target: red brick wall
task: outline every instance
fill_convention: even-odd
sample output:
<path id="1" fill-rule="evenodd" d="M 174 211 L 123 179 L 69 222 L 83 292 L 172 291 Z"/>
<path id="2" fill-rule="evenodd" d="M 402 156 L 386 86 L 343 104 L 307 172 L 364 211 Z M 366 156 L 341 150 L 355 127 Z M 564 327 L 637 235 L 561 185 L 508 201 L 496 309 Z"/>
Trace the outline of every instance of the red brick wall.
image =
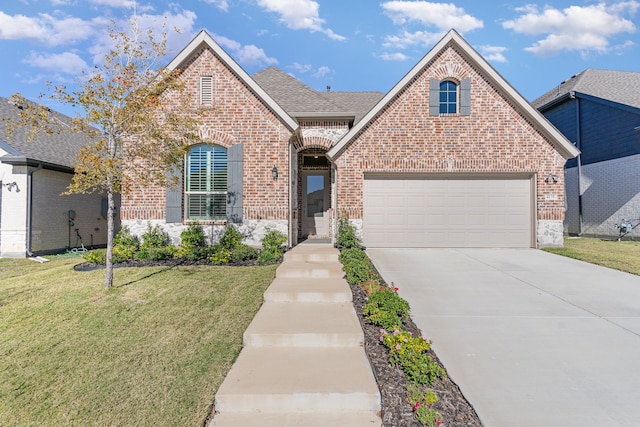
<path id="1" fill-rule="evenodd" d="M 455 49 L 449 48 L 436 58 L 387 107 L 351 144 L 337 159 L 337 215 L 355 219 L 362 218 L 363 178 L 366 172 L 446 173 L 516 173 L 537 174 L 537 219 L 560 220 L 564 218 L 564 159 L 550 144 L 479 72 L 471 67 Z M 429 116 L 429 79 L 471 79 L 471 115 L 464 117 L 457 115 Z M 543 181 L 548 174 L 557 175 L 557 184 L 548 184 Z M 545 200 L 545 194 L 554 194 L 557 200 Z"/>
<path id="2" fill-rule="evenodd" d="M 181 77 L 185 80 L 194 104 L 199 102 L 200 76 L 213 76 L 214 105 L 206 109 L 200 134 L 204 142 L 228 147 L 242 142 L 244 151 L 243 192 L 243 210 L 245 219 L 288 219 L 288 173 L 288 147 L 291 133 L 282 123 L 214 54 L 211 50 L 203 48 L 195 54 L 185 68 Z M 165 219 L 165 188 L 154 188 L 138 189 L 123 197 L 121 212 L 122 219 Z M 274 165 L 278 168 L 279 180 L 273 180 L 271 171 Z"/>

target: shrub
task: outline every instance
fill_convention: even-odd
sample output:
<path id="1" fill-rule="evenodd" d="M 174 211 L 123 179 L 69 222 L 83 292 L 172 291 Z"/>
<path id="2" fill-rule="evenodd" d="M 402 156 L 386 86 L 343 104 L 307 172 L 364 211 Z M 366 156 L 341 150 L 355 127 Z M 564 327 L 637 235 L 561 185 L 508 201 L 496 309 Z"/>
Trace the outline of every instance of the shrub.
<path id="1" fill-rule="evenodd" d="M 140 248 L 140 242 L 137 236 L 131 234 L 127 226 L 123 226 L 116 235 L 114 239 L 113 254 L 114 260 L 117 256 L 118 259 L 127 260 L 133 259 L 135 254 Z"/>
<path id="2" fill-rule="evenodd" d="M 141 249 L 158 248 L 170 246 L 170 239 L 168 234 L 158 225 L 152 227 L 150 223 L 148 223 L 147 230 L 142 236 L 142 243 L 140 246 Z"/>
<path id="3" fill-rule="evenodd" d="M 258 258 L 258 250 L 252 247 L 245 244 L 240 244 L 234 248 L 231 254 L 231 261 L 238 263 L 241 262 Z"/>
<path id="4" fill-rule="evenodd" d="M 141 249 L 134 255 L 134 259 L 141 261 L 145 260 L 156 261 L 166 260 L 170 259 L 174 257 L 176 253 L 176 248 L 172 246 L 154 247 L 148 247 L 146 248 L 141 246 Z"/>
<path id="5" fill-rule="evenodd" d="M 413 337 L 410 332 L 395 329 L 392 333 L 387 332 L 386 328 L 381 329 L 380 341 L 389 349 L 389 362 L 400 367 L 403 371 L 409 381 L 417 385 L 428 385 L 432 384 L 436 377 L 442 377 L 444 373 L 443 369 L 426 353 L 430 348 L 430 343 L 424 336 L 418 337 Z"/>
<path id="6" fill-rule="evenodd" d="M 336 236 L 336 246 L 343 248 L 361 248 L 361 241 L 359 237 L 356 232 L 355 228 L 349 221 L 347 217 L 343 217 L 338 220 L 338 228 Z"/>
<path id="7" fill-rule="evenodd" d="M 86 261 L 91 262 L 95 264 L 102 265 L 106 265 L 106 251 L 105 247 L 100 249 L 96 249 L 89 251 L 85 252 L 82 256 Z M 122 256 L 116 252 L 114 247 L 112 254 L 112 262 L 115 264 L 127 261 L 129 258 L 122 257 Z"/>
<path id="8" fill-rule="evenodd" d="M 283 255 L 286 248 L 283 246 L 287 241 L 287 236 L 284 234 L 276 230 L 269 230 L 262 239 L 262 249 L 258 257 L 258 261 L 261 263 L 274 263 L 280 260 Z"/>
<path id="9" fill-rule="evenodd" d="M 219 244 L 224 248 L 231 251 L 242 243 L 243 237 L 242 233 L 241 233 L 235 228 L 232 225 L 228 224 L 223 235 L 220 240 Z"/>
<path id="10" fill-rule="evenodd" d="M 366 253 L 360 248 L 347 248 L 340 251 L 339 260 L 344 264 L 348 263 L 353 260 L 363 260 L 367 259 Z"/>
<path id="11" fill-rule="evenodd" d="M 211 247 L 211 254 L 207 259 L 215 265 L 219 265 L 228 264 L 231 260 L 232 252 L 228 249 L 224 247 L 220 244 L 218 244 Z"/>
<path id="12" fill-rule="evenodd" d="M 442 425 L 441 415 L 430 407 L 439 400 L 432 390 L 428 390 L 424 391 L 413 385 L 409 385 L 407 388 L 407 400 L 412 407 L 416 418 L 423 426 L 434 427 Z"/>
<path id="13" fill-rule="evenodd" d="M 188 260 L 194 261 L 206 258 L 208 254 L 208 251 L 205 242 L 205 236 L 202 227 L 196 223 L 190 223 L 187 229 L 181 232 L 181 244 L 178 249 L 177 254 L 180 258 L 184 258 Z"/>
<path id="14" fill-rule="evenodd" d="M 397 294 L 396 290 L 382 285 L 380 289 L 376 290 L 369 295 L 367 304 L 363 306 L 363 313 L 365 317 L 370 323 L 388 330 L 393 330 L 401 327 L 403 317 L 409 317 L 409 305 L 407 301 L 402 298 Z"/>

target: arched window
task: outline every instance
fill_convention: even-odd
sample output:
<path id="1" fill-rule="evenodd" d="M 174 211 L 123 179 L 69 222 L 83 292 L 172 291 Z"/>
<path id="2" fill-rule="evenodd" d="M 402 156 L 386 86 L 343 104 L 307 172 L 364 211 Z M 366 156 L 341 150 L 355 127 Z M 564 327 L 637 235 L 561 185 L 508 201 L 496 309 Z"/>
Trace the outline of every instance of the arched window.
<path id="1" fill-rule="evenodd" d="M 440 81 L 439 112 L 441 114 L 454 114 L 458 112 L 458 84 L 455 82 L 450 80 Z"/>
<path id="2" fill-rule="evenodd" d="M 190 149 L 186 157 L 185 180 L 186 220 L 223 220 L 227 218 L 227 180 L 228 176 L 227 149 L 217 145 L 196 145 Z"/>

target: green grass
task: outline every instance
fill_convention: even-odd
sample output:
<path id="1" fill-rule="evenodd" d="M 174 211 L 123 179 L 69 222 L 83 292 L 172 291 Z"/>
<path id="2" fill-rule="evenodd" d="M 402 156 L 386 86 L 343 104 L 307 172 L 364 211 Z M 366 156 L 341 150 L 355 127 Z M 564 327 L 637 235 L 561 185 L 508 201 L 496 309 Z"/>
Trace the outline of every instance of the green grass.
<path id="1" fill-rule="evenodd" d="M 569 237 L 564 240 L 565 248 L 547 248 L 546 251 L 600 265 L 638 275 L 640 275 L 640 242 L 630 241 L 624 241 L 606 240 L 594 238 L 573 238 Z"/>
<path id="2" fill-rule="evenodd" d="M 207 415 L 215 393 L 241 349 L 242 334 L 262 303 L 263 292 L 274 277 L 276 266 L 244 267 L 158 267 L 115 269 L 114 289 L 103 291 L 104 271 L 77 272 L 72 269 L 79 259 L 58 259 L 41 265 L 27 260 L 0 259 L 0 426 L 120 425 L 125 426 L 200 426 Z"/>

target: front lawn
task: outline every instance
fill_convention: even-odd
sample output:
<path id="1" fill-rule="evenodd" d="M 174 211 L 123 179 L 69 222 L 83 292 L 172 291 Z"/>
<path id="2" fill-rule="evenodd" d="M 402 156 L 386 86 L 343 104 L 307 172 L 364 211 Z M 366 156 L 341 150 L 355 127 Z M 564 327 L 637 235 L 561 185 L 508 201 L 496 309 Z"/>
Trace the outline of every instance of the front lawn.
<path id="1" fill-rule="evenodd" d="M 217 390 L 241 349 L 243 333 L 262 303 L 263 293 L 275 276 L 276 265 L 249 267 L 177 266 L 115 269 L 114 288 L 103 291 L 104 271 L 76 272 L 72 268 L 80 259 L 57 259 L 41 265 L 27 260 L 0 259 L 0 425 L 12 426 L 41 425 L 53 426 L 66 425 L 200 426 L 207 416 Z"/>
<path id="2" fill-rule="evenodd" d="M 595 238 L 579 238 L 567 237 L 564 241 L 565 248 L 547 248 L 546 251 L 600 265 L 638 275 L 640 275 L 640 242 L 630 241 L 625 241 L 607 240 Z"/>

